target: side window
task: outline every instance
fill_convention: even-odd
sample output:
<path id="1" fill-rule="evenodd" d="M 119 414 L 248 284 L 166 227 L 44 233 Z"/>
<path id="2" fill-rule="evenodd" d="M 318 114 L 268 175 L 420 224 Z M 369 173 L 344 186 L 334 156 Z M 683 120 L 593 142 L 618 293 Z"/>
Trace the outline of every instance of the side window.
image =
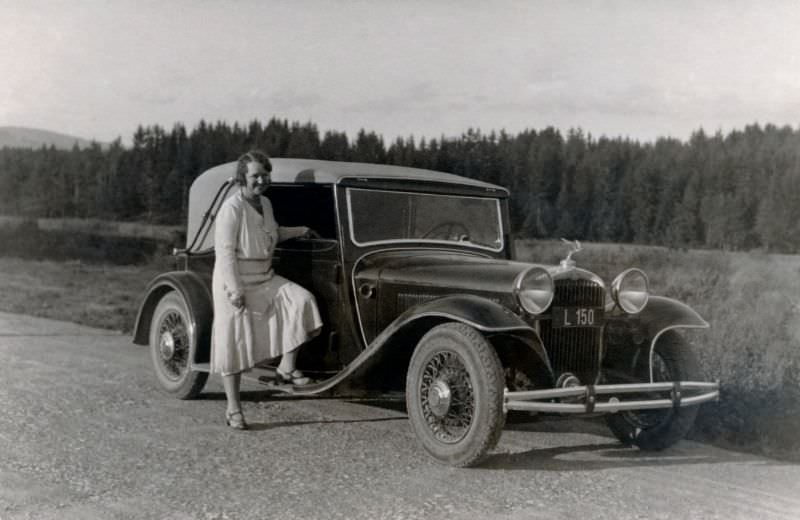
<path id="1" fill-rule="evenodd" d="M 335 206 L 332 186 L 310 185 L 271 185 L 266 195 L 271 201 L 276 220 L 280 226 L 308 226 L 327 239 L 336 239 L 337 233 Z"/>

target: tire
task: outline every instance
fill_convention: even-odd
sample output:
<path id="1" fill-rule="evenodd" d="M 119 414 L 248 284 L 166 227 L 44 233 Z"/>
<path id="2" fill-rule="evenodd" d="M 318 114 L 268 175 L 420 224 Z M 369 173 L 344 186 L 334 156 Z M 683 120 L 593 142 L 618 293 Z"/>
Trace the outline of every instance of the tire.
<path id="1" fill-rule="evenodd" d="M 171 291 L 163 296 L 156 307 L 150 325 L 150 351 L 157 381 L 165 392 L 179 399 L 192 399 L 201 392 L 208 378 L 208 373 L 191 370 L 191 361 L 196 349 L 196 336 L 190 329 L 191 319 L 184 300 L 178 293 Z"/>
<path id="2" fill-rule="evenodd" d="M 673 445 L 685 437 L 692 428 L 700 406 L 690 406 L 677 409 L 665 409 L 634 412 L 630 411 L 616 413 L 607 417 L 607 424 L 616 437 L 624 444 L 637 447 L 646 451 L 660 451 Z M 675 331 L 667 331 L 657 340 L 654 356 L 654 372 L 653 376 L 655 381 L 696 381 L 701 379 L 699 364 L 694 353 L 684 339 Z M 631 363 L 635 379 L 639 381 L 649 381 L 649 347 L 638 350 Z"/>
<path id="3" fill-rule="evenodd" d="M 504 427 L 503 397 L 504 377 L 498 356 L 486 339 L 475 329 L 460 323 L 445 323 L 430 330 L 419 342 L 410 361 L 406 383 L 406 403 L 411 427 L 424 449 L 438 462 L 458 467 L 466 467 L 478 464 L 497 443 Z"/>

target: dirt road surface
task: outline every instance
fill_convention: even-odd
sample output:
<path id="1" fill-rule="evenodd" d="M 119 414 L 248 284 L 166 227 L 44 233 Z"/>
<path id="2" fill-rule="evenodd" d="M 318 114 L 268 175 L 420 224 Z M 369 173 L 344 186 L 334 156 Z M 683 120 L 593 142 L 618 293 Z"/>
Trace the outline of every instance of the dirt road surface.
<path id="1" fill-rule="evenodd" d="M 256 385 L 244 387 L 244 412 L 255 429 L 246 433 L 229 430 L 223 423 L 224 400 L 219 379 L 212 379 L 199 401 L 177 401 L 160 393 L 155 383 L 146 347 L 132 345 L 129 337 L 66 323 L 0 312 L 0 519 L 324 519 L 727 519 L 800 519 L 800 466 L 685 441 L 669 451 L 653 454 L 622 447 L 598 422 L 528 419 L 507 425 L 497 449 L 480 469 L 454 469 L 431 462 L 416 444 L 401 403 L 349 399 L 302 399 L 271 395 Z"/>

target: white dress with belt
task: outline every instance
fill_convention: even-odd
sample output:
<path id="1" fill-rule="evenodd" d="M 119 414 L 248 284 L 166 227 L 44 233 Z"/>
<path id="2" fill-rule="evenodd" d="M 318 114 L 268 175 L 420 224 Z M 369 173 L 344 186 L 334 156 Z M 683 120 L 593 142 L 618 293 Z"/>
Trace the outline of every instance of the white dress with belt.
<path id="1" fill-rule="evenodd" d="M 272 256 L 279 237 L 279 226 L 275 220 L 269 199 L 261 197 L 263 216 L 247 202 L 239 190 L 225 201 L 218 212 L 215 227 L 215 261 L 212 284 L 214 307 L 214 318 L 211 347 L 210 369 L 212 373 L 231 374 L 250 369 L 258 362 L 280 356 L 295 349 L 319 333 L 322 323 L 314 296 L 301 286 L 275 274 L 272 269 Z M 230 301 L 229 294 L 243 294 L 245 298 L 245 310 L 237 310 Z"/>

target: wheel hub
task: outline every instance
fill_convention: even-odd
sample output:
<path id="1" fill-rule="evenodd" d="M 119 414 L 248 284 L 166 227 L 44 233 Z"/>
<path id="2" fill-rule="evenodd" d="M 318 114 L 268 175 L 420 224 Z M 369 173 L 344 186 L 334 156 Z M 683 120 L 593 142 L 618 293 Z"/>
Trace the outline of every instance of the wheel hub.
<path id="1" fill-rule="evenodd" d="M 164 331 L 160 337 L 159 346 L 161 355 L 163 359 L 167 360 L 172 359 L 175 353 L 175 339 L 173 335 L 170 331 Z"/>
<path id="2" fill-rule="evenodd" d="M 452 393 L 448 383 L 438 378 L 431 386 L 428 393 L 428 401 L 431 411 L 436 417 L 441 418 L 445 417 L 449 411 L 452 400 Z"/>
<path id="3" fill-rule="evenodd" d="M 459 442 L 468 434 L 473 417 L 475 401 L 470 376 L 461 358 L 457 353 L 445 350 L 434 353 L 425 364 L 420 383 L 420 403 L 423 416 L 430 433 L 439 441 L 450 444 Z"/>

